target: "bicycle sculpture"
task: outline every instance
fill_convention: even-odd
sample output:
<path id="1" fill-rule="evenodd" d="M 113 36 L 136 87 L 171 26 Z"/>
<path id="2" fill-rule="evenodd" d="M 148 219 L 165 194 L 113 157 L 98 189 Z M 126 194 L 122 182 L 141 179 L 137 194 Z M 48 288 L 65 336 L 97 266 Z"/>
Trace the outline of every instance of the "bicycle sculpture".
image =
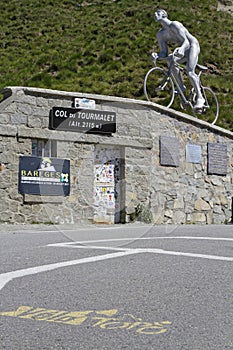
<path id="1" fill-rule="evenodd" d="M 163 27 L 158 32 L 157 37 L 160 49 L 160 54 L 153 53 L 152 57 L 155 67 L 151 68 L 147 73 L 144 80 L 144 92 L 147 99 L 155 103 L 159 103 L 169 108 L 173 104 L 176 94 L 179 98 L 179 103 L 181 108 L 185 110 L 191 109 L 192 113 L 197 117 L 197 114 L 205 114 L 205 119 L 213 124 L 217 121 L 219 113 L 219 107 L 217 98 L 214 92 L 208 87 L 203 86 L 201 82 L 201 76 L 202 72 L 207 71 L 207 67 L 198 64 L 198 57 L 200 50 L 199 44 L 196 38 L 190 34 L 186 28 L 179 22 L 175 21 L 170 21 L 167 17 L 166 11 L 162 10 L 158 10 L 155 14 L 155 20 L 161 23 Z M 181 72 L 185 69 L 180 65 L 186 62 L 186 73 L 191 84 L 191 88 L 187 88 L 184 84 Z M 172 54 L 168 55 L 168 42 L 171 41 L 181 46 L 176 48 Z M 168 70 L 157 66 L 157 59 L 162 60 L 166 60 L 168 64 Z M 199 74 L 195 73 L 195 68 L 199 68 Z"/>

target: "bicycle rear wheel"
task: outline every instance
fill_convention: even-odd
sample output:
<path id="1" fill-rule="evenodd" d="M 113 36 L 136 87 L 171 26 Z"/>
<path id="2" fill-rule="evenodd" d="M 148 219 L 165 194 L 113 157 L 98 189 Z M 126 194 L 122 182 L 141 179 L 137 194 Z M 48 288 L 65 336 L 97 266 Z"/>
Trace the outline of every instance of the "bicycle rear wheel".
<path id="1" fill-rule="evenodd" d="M 160 104 L 166 107 L 170 107 L 172 104 L 174 100 L 174 86 L 173 82 L 164 69 L 158 67 L 154 67 L 148 71 L 145 77 L 144 82 L 144 93 L 147 99 L 148 100 L 155 103 Z"/>
<path id="2" fill-rule="evenodd" d="M 208 122 L 212 124 L 215 124 L 218 118 L 219 114 L 219 106 L 217 98 L 215 94 L 210 87 L 202 87 L 203 97 L 204 95 L 205 100 L 205 104 L 203 109 L 203 113 L 204 119 Z"/>

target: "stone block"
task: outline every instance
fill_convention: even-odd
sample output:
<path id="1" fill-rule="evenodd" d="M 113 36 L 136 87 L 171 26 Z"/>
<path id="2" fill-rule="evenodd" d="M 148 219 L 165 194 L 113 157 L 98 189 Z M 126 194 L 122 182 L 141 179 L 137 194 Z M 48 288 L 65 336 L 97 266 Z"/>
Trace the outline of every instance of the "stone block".
<path id="1" fill-rule="evenodd" d="M 220 205 L 221 204 L 223 206 L 227 207 L 228 205 L 228 198 L 222 194 L 219 196 Z"/>
<path id="2" fill-rule="evenodd" d="M 0 223 L 12 223 L 13 213 L 11 211 L 7 211 L 3 212 L 1 211 L 0 219 Z"/>
<path id="3" fill-rule="evenodd" d="M 174 211 L 173 219 L 173 223 L 176 224 L 185 224 L 186 220 L 186 214 L 182 211 Z"/>
<path id="4" fill-rule="evenodd" d="M 23 214 L 19 213 L 15 213 L 17 214 L 14 214 L 14 223 L 22 224 L 27 222 L 26 218 Z"/>
<path id="5" fill-rule="evenodd" d="M 213 224 L 213 213 L 211 212 L 207 213 L 206 216 L 207 224 L 210 224 L 208 225 Z"/>
<path id="6" fill-rule="evenodd" d="M 17 133 L 17 127 L 14 125 L 0 125 L 0 135 L 3 135 L 4 137 L 4 138 L 9 136 L 16 137 Z"/>
<path id="7" fill-rule="evenodd" d="M 42 119 L 40 117 L 30 116 L 28 118 L 28 127 L 37 128 L 41 128 L 43 125 Z"/>
<path id="8" fill-rule="evenodd" d="M 222 179 L 218 177 L 214 177 L 211 179 L 211 183 L 215 186 L 222 186 Z"/>
<path id="9" fill-rule="evenodd" d="M 206 223 L 206 215 L 204 213 L 194 212 L 194 214 L 193 212 L 191 216 L 192 220 L 191 221 L 195 223 Z"/>
<path id="10" fill-rule="evenodd" d="M 15 113 L 16 113 L 17 109 L 17 105 L 16 103 L 13 103 L 9 104 L 6 108 L 5 106 L 4 112 L 8 113 L 8 114 L 12 113 L 10 114 Z"/>
<path id="11" fill-rule="evenodd" d="M 209 204 L 210 203 L 208 203 L 202 199 L 201 198 L 197 200 L 196 201 L 194 206 L 195 210 L 200 211 L 209 211 L 211 208 Z"/>
<path id="12" fill-rule="evenodd" d="M 210 193 L 210 191 L 206 189 L 200 189 L 199 191 L 198 189 L 197 196 L 199 198 L 204 198 L 209 197 Z"/>
<path id="13" fill-rule="evenodd" d="M 15 115 L 11 115 L 10 120 L 11 124 L 14 125 L 21 125 L 19 124 L 27 125 L 27 115 L 21 114 L 13 114 Z"/>
<path id="14" fill-rule="evenodd" d="M 220 205 L 214 205 L 213 209 L 213 213 L 216 214 L 222 214 L 222 206 Z"/>
<path id="15" fill-rule="evenodd" d="M 181 196 L 181 198 L 178 198 L 174 200 L 174 209 L 184 209 L 184 200 Z"/>
<path id="16" fill-rule="evenodd" d="M 37 97 L 36 100 L 36 105 L 39 107 L 44 107 L 48 108 L 49 106 L 48 99 L 41 97 Z"/>
<path id="17" fill-rule="evenodd" d="M 33 113 L 32 107 L 30 105 L 23 103 L 22 104 L 18 104 L 17 109 L 17 110 L 21 115 L 21 113 L 27 115 L 32 115 Z"/>
<path id="18" fill-rule="evenodd" d="M 220 224 L 224 224 L 225 222 L 228 218 L 223 214 L 219 215 L 214 215 L 213 220 L 213 224 L 220 225 Z"/>
<path id="19" fill-rule="evenodd" d="M 10 118 L 8 114 L 0 114 L 0 124 L 9 124 L 9 122 Z"/>
<path id="20" fill-rule="evenodd" d="M 165 210 L 164 216 L 169 218 L 173 218 L 173 210 Z"/>

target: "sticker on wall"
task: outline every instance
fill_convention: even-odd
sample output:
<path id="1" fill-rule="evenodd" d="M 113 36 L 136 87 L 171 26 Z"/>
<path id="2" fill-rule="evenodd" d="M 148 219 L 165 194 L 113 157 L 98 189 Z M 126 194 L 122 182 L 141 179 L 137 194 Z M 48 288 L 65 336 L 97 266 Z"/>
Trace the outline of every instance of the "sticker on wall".
<path id="1" fill-rule="evenodd" d="M 66 159 L 62 159 L 43 157 L 24 156 L 20 156 L 19 162 L 18 187 L 19 193 L 24 194 L 45 195 L 64 196 L 68 196 L 70 192 L 70 161 Z"/>
<path id="2" fill-rule="evenodd" d="M 96 165 L 95 168 L 95 180 L 97 183 L 101 182 L 114 182 L 114 165 L 102 164 L 104 165 Z"/>
<path id="3" fill-rule="evenodd" d="M 80 108 L 95 109 L 96 107 L 95 100 L 93 100 L 85 98 L 75 98 L 74 101 L 74 107 L 76 108 Z"/>

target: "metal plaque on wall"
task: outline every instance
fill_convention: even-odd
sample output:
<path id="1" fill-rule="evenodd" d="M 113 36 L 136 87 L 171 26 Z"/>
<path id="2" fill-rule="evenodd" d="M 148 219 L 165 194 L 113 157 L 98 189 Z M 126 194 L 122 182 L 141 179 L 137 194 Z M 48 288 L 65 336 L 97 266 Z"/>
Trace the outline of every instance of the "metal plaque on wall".
<path id="1" fill-rule="evenodd" d="M 175 137 L 160 136 L 160 163 L 161 165 L 179 167 L 180 159 L 179 143 L 179 139 Z"/>
<path id="2" fill-rule="evenodd" d="M 92 109 L 94 110 L 89 109 L 53 107 L 50 116 L 50 123 L 49 127 L 52 129 L 63 131 L 81 132 L 100 133 L 116 133 L 116 113 L 114 112 L 103 111 Z"/>
<path id="3" fill-rule="evenodd" d="M 187 144 L 186 147 L 186 162 L 193 163 L 201 163 L 201 146 L 192 144 Z"/>
<path id="4" fill-rule="evenodd" d="M 227 173 L 227 145 L 222 143 L 208 143 L 208 174 L 222 175 L 226 175 Z"/>

